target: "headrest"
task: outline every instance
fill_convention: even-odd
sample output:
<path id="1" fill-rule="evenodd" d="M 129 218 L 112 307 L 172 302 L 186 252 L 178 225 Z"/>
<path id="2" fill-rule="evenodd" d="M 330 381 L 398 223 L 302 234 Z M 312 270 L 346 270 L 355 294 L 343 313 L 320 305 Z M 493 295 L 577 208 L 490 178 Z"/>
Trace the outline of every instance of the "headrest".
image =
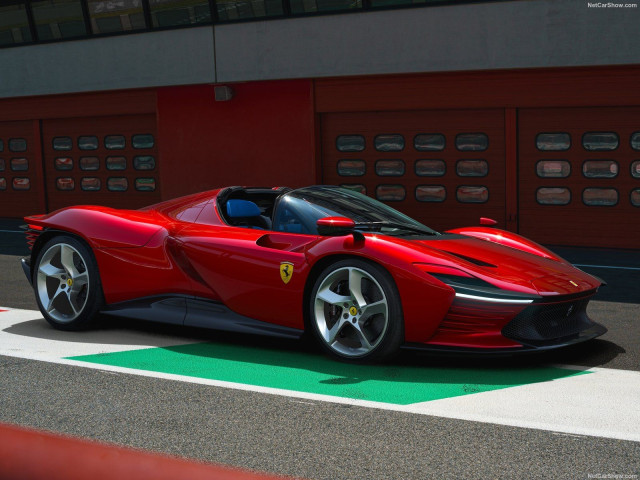
<path id="1" fill-rule="evenodd" d="M 261 212 L 258 206 L 253 202 L 245 200 L 236 199 L 228 200 L 226 204 L 227 214 L 229 218 L 237 218 L 256 217 L 261 215 Z"/>

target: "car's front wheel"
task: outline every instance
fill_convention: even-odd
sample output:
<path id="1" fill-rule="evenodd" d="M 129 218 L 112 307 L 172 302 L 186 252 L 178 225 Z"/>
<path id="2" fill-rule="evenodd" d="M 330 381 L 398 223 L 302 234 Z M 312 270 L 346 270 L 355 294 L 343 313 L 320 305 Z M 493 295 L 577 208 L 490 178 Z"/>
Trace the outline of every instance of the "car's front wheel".
<path id="1" fill-rule="evenodd" d="M 82 242 L 70 236 L 62 235 L 53 238 L 46 243 L 38 254 L 33 271 L 33 284 L 38 305 L 44 317 L 52 326 L 64 330 L 78 330 L 88 327 L 94 320 L 97 313 L 103 304 L 103 296 L 96 261 L 90 249 Z"/>
<path id="2" fill-rule="evenodd" d="M 321 345 L 327 352 L 341 359 L 352 361 L 367 361 L 380 360 L 390 356 L 397 352 L 404 336 L 402 309 L 396 287 L 389 273 L 377 264 L 357 259 L 350 259 L 337 262 L 324 269 L 316 280 L 310 296 L 310 327 Z"/>

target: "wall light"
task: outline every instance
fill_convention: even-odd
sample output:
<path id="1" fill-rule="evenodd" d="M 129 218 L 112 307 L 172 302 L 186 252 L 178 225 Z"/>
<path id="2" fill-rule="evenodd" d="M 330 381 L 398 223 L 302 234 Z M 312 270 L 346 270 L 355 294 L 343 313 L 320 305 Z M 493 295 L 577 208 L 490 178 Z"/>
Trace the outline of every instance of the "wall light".
<path id="1" fill-rule="evenodd" d="M 228 101 L 232 99 L 234 95 L 234 92 L 232 88 L 228 86 L 214 86 L 215 101 Z"/>

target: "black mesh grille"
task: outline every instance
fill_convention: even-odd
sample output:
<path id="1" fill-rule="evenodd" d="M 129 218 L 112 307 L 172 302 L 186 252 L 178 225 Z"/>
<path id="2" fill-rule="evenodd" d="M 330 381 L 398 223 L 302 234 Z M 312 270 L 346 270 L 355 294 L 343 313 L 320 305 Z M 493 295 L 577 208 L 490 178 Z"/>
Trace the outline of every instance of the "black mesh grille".
<path id="1" fill-rule="evenodd" d="M 583 299 L 550 304 L 533 304 L 524 310 L 502 329 L 502 334 L 507 337 L 523 343 L 536 344 L 547 343 L 576 335 L 593 325 L 586 312 L 586 308 L 590 298 L 581 298 Z"/>

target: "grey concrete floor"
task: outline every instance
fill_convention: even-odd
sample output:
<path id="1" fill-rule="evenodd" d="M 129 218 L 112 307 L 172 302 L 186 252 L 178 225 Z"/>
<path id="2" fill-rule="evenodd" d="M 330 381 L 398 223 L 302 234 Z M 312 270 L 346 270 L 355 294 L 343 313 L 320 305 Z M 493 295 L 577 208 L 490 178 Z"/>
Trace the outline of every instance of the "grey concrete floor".
<path id="1" fill-rule="evenodd" d="M 589 474 L 640 474 L 640 443 L 417 415 L 317 402 L 300 402 L 292 398 L 108 372 L 0 356 L 0 421 L 244 468 L 321 480 L 359 479 L 494 478 L 588 478 Z M 497 365 L 525 366 L 558 363 L 640 371 L 640 308 L 637 271 L 584 267 L 610 283 L 589 306 L 590 316 L 609 327 L 609 332 L 595 341 L 544 354 L 504 359 L 452 359 L 405 353 L 395 360 L 400 364 Z M 36 310 L 35 300 L 18 261 L 25 252 L 22 235 L 0 232 L 0 305 Z M 638 265 L 638 252 L 596 252 L 561 247 L 555 250 L 572 262 L 590 265 L 604 261 L 609 267 Z M 211 332 L 131 321 L 126 328 L 144 333 L 163 329 L 169 333 L 209 340 Z M 299 343 L 226 334 L 215 338 L 238 343 L 264 342 L 277 348 L 300 349 Z"/>

